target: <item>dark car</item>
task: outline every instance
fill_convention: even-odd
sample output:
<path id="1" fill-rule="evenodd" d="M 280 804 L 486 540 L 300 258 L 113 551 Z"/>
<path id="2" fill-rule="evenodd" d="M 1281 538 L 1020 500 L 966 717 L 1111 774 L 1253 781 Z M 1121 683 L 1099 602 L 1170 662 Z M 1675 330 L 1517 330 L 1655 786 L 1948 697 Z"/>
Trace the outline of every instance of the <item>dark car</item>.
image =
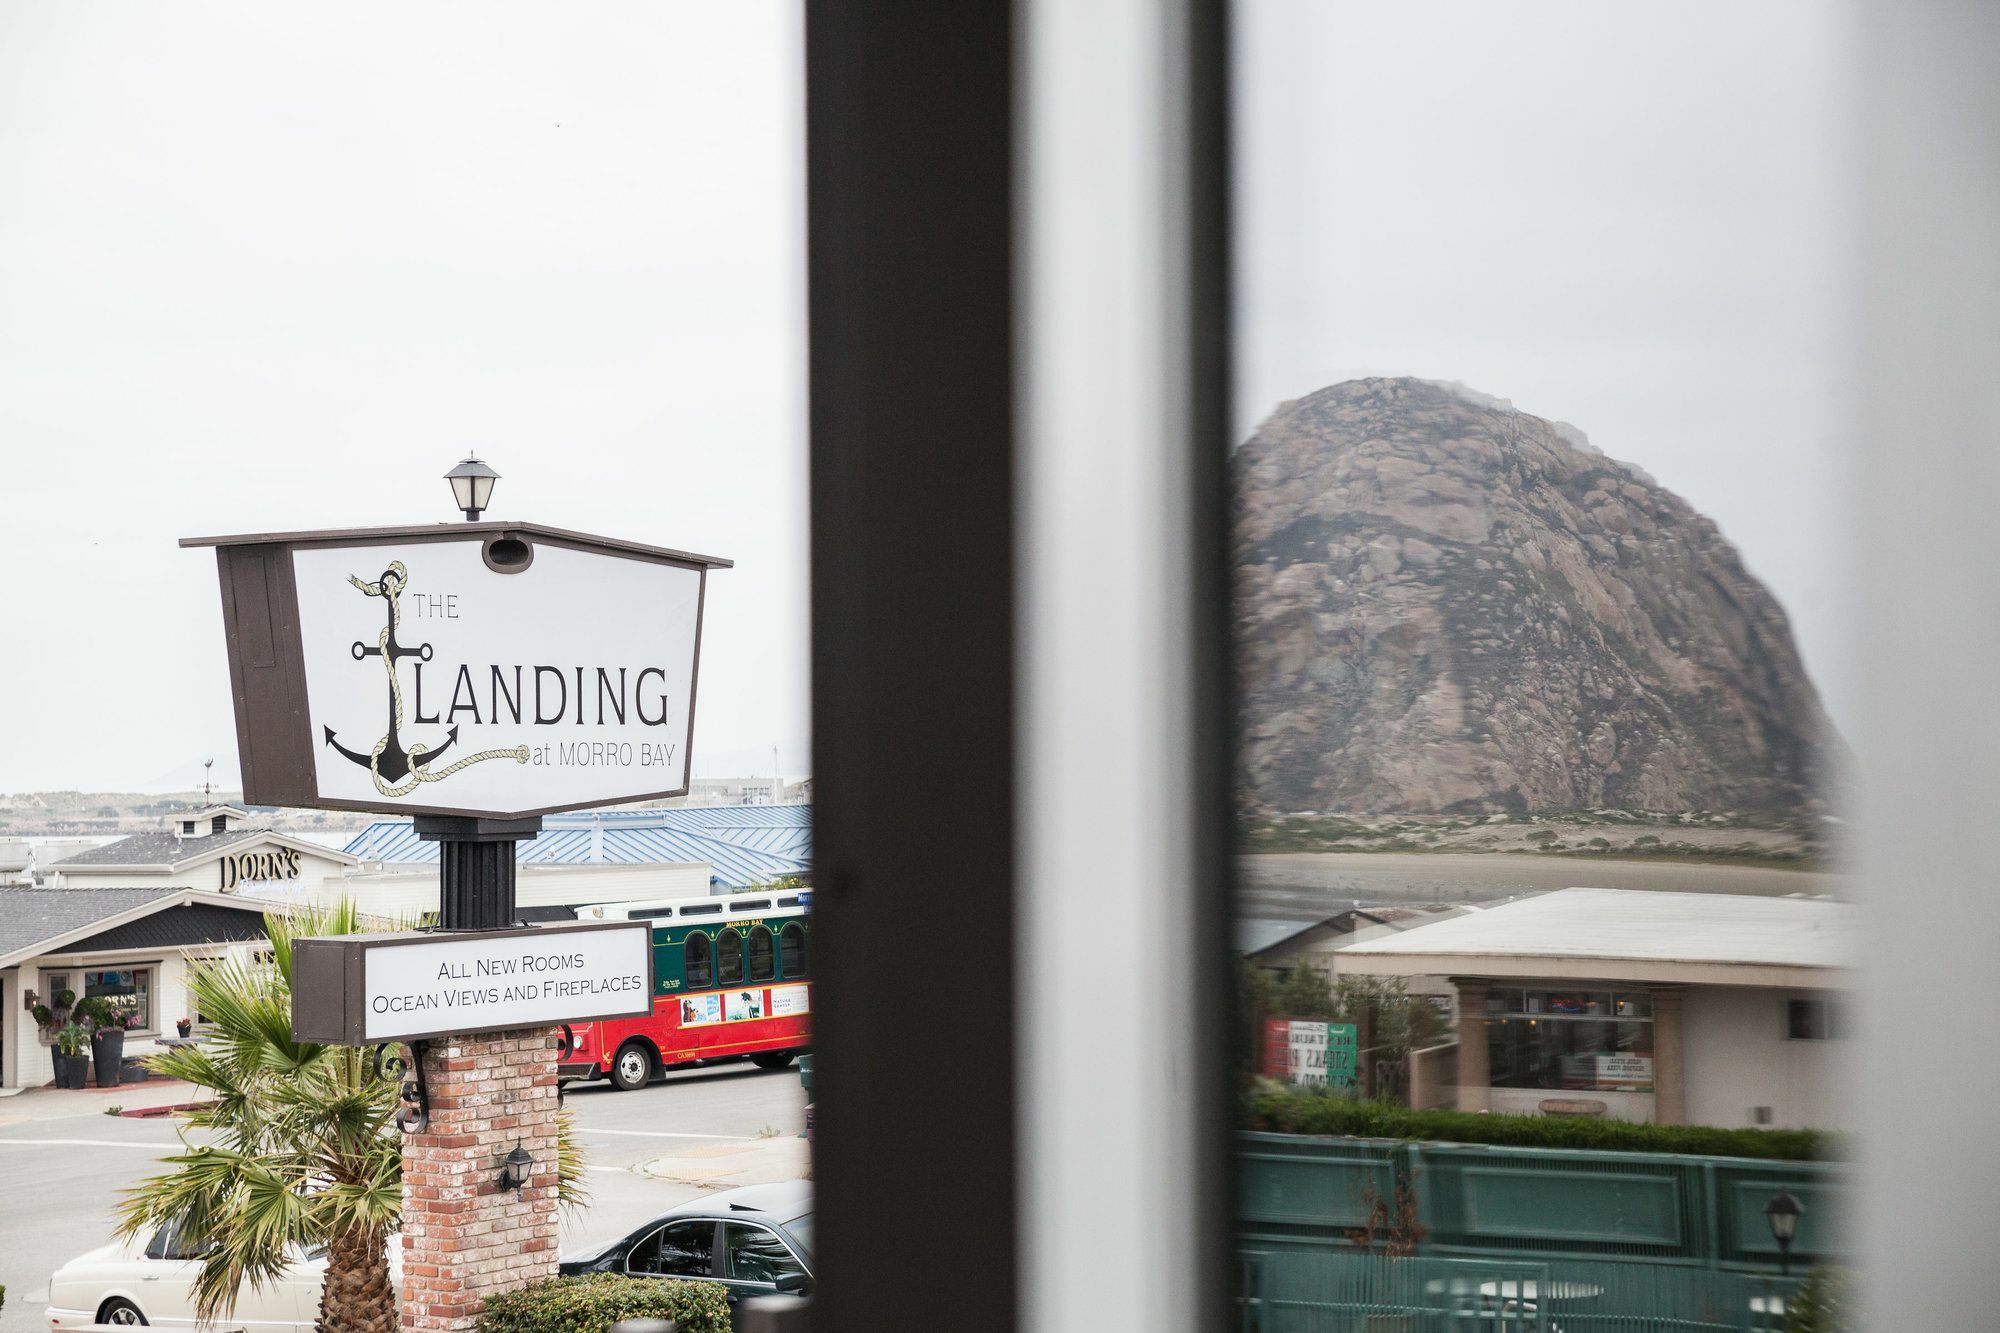
<path id="1" fill-rule="evenodd" d="M 726 1284 L 732 1305 L 744 1297 L 784 1292 L 806 1293 L 812 1285 L 812 1183 L 800 1181 L 738 1188 L 713 1194 L 673 1209 L 610 1244 L 562 1259 L 559 1271 L 565 1275 L 611 1272 L 634 1276 L 710 1280 Z"/>

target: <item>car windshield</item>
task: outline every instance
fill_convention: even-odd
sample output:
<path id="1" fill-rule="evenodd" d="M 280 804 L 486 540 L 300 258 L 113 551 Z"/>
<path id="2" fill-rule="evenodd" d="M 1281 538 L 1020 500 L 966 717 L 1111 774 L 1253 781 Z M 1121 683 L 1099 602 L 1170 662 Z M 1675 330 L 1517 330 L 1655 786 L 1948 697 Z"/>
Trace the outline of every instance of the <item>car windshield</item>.
<path id="1" fill-rule="evenodd" d="M 784 1222 L 784 1229 L 803 1249 L 808 1258 L 813 1250 L 813 1215 L 809 1212 Z"/>

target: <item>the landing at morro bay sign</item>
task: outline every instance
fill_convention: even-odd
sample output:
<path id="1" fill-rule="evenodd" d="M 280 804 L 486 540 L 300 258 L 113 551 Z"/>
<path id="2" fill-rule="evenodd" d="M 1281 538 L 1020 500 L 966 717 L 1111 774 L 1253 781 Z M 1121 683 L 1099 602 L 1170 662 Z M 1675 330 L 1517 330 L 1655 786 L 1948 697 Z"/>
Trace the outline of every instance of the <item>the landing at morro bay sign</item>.
<path id="1" fill-rule="evenodd" d="M 182 545 L 217 547 L 246 802 L 261 804 L 509 818 L 686 793 L 706 571 L 730 561 L 528 524 L 476 523 L 187 539 Z"/>

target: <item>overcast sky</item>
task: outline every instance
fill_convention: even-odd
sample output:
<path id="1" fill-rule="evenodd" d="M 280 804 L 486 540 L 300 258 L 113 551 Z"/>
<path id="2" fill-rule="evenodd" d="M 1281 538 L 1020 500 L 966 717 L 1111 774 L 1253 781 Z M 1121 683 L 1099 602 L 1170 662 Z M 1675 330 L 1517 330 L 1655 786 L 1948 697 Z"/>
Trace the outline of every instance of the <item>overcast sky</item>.
<path id="1" fill-rule="evenodd" d="M 453 519 L 443 473 L 474 447 L 503 474 L 491 512 L 735 558 L 710 584 L 694 755 L 696 773 L 766 771 L 807 769 L 802 87 L 797 6 L 784 4 L 401 5 L 105 4 L 9 0 L 0 13 L 0 552 L 10 576 L 0 663 L 0 790 L 147 786 L 218 755 L 233 787 L 234 738 L 213 553 L 175 549 L 181 535 Z"/>
<path id="2" fill-rule="evenodd" d="M 1742 0 L 1327 3 L 1323 0 L 1246 0 L 1239 8 L 1239 435 L 1247 435 L 1277 403 L 1359 374 L 1410 374 L 1458 381 L 1580 428 L 1607 454 L 1637 463 L 1716 521 L 1790 612 L 1807 661 L 1838 723 L 1850 691 L 1841 664 L 1832 393 L 1839 305 L 1842 7 L 1809 0 Z"/>
<path id="3" fill-rule="evenodd" d="M 0 12 L 0 552 L 15 580 L 1 669 L 0 789 L 134 787 L 234 762 L 214 557 L 175 549 L 181 535 L 451 518 L 442 472 L 475 447 L 503 473 L 493 516 L 534 519 L 736 558 L 712 583 L 694 761 L 700 773 L 807 769 L 802 92 L 797 6 L 789 4 L 599 4 L 585 7 L 10 3 Z M 1579 427 L 1713 516 L 1792 613 L 1810 667 L 1841 712 L 1829 395 L 1836 302 L 1839 9 L 1811 3 L 1369 3 L 1245 0 L 1239 44 L 1241 289 L 1239 437 L 1281 401 L 1360 373 L 1452 378 Z"/>

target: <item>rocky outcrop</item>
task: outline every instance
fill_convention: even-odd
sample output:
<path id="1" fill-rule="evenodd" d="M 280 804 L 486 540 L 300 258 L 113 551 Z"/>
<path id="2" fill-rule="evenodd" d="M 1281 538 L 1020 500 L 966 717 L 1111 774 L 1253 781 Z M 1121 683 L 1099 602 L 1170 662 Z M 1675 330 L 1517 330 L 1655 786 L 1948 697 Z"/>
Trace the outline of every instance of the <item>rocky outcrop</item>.
<path id="1" fill-rule="evenodd" d="M 1580 432 L 1455 386 L 1408 378 L 1344 382 L 1282 406 L 1238 452 L 1235 528 L 1245 802 L 1264 811 L 1531 812 L 1611 808 L 1656 811 L 1750 811 L 1786 817 L 1814 808 L 1840 749 L 1778 605 L 1710 521 L 1641 472 L 1592 450 Z"/>

